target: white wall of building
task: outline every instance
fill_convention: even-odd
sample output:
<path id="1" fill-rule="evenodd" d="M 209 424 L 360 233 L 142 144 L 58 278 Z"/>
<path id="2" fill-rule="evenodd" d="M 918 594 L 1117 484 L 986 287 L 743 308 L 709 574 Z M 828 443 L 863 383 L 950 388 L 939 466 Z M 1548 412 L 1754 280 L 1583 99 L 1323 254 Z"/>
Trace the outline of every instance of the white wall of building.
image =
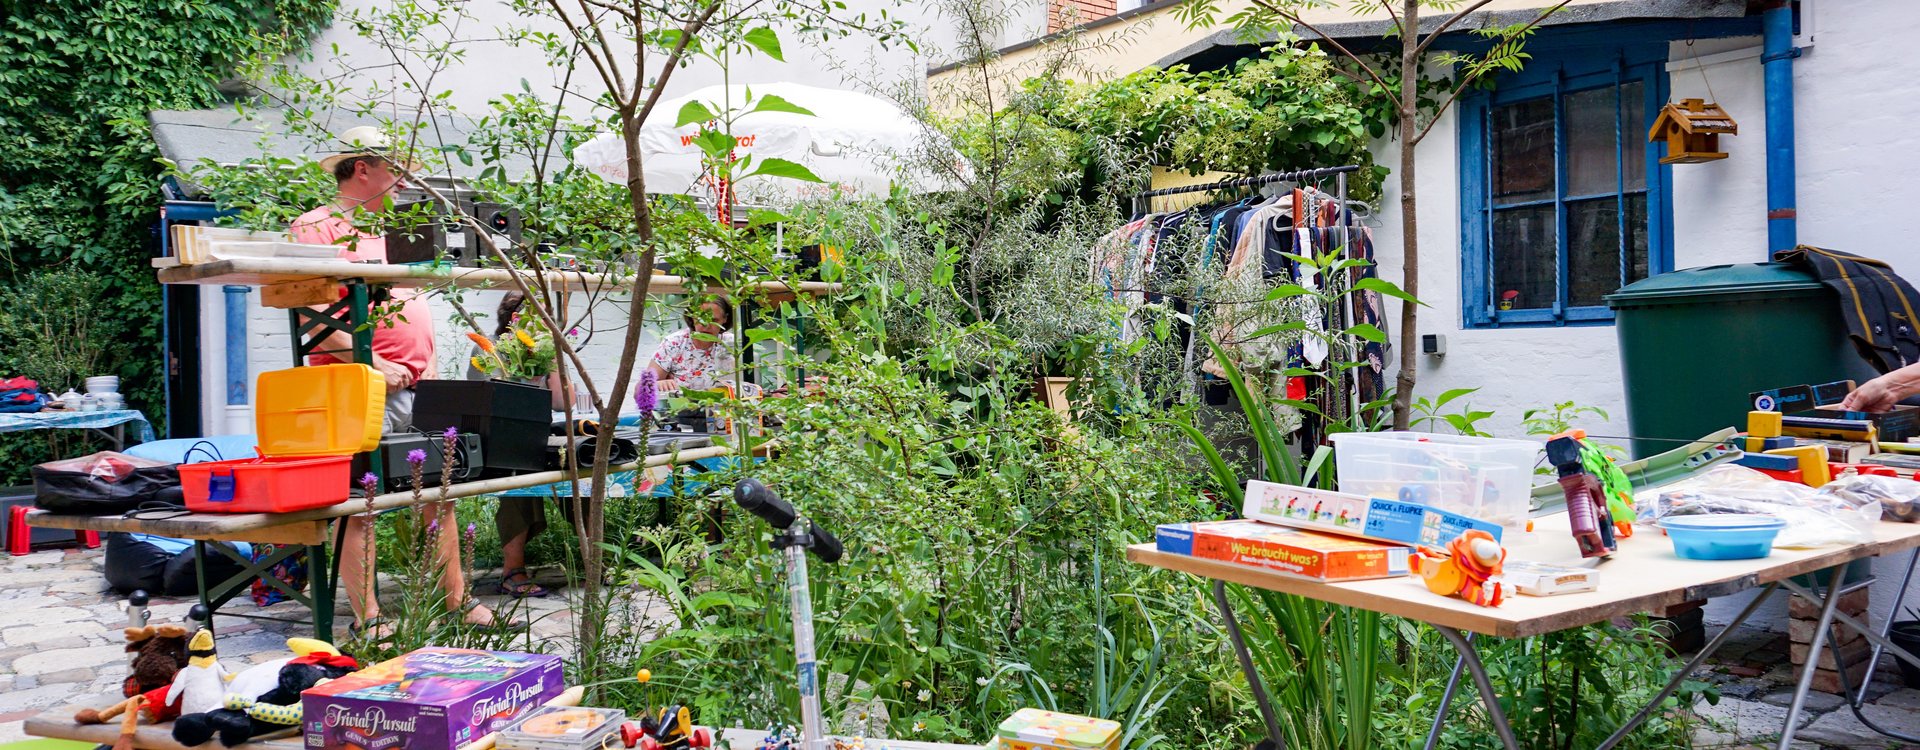
<path id="1" fill-rule="evenodd" d="M 1920 281 L 1920 227 L 1911 208 L 1920 204 L 1920 127 L 1920 97 L 1912 96 L 1915 68 L 1901 38 L 1886 29 L 1920 27 L 1920 5 L 1894 0 L 1822 4 L 1815 45 L 1794 62 L 1799 241 L 1886 260 L 1905 278 Z M 1480 388 L 1467 402 L 1496 413 L 1484 426 L 1499 435 L 1519 435 L 1522 412 L 1565 399 L 1605 409 L 1613 419 L 1583 424 L 1592 434 L 1629 435 L 1616 334 L 1612 326 L 1471 330 L 1464 328 L 1460 310 L 1459 146 L 1452 112 L 1419 147 L 1417 162 L 1421 259 L 1420 294 L 1431 306 L 1421 310 L 1420 332 L 1447 336 L 1447 356 L 1420 356 L 1417 394 L 1431 395 L 1462 386 Z M 1672 44 L 1669 71 L 1673 98 L 1715 98 L 1740 122 L 1740 135 L 1720 141 L 1728 160 L 1672 167 L 1675 269 L 1766 260 L 1766 112 L 1758 37 Z M 1398 282 L 1403 258 L 1397 177 L 1389 176 L 1374 237 L 1384 277 Z M 1876 622 L 1887 616 L 1905 558 L 1876 561 L 1877 582 L 1872 598 Z M 1744 604 L 1744 597 L 1714 602 L 1708 619 L 1725 622 Z M 1768 605 L 1755 618 L 1780 630 L 1786 607 Z M 1398 165 L 1397 144 L 1385 143 L 1375 153 L 1381 164 Z M 1388 318 L 1397 325 L 1397 304 Z"/>

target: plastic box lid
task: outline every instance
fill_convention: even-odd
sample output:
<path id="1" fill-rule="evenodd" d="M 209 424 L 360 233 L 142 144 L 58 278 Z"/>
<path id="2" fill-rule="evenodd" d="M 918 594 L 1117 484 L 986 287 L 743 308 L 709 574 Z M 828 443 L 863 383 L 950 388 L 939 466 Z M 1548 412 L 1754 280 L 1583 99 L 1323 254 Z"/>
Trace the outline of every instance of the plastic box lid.
<path id="1" fill-rule="evenodd" d="M 255 420 L 261 456 L 347 455 L 374 450 L 380 443 L 385 405 L 384 378 L 372 368 L 362 364 L 345 363 L 291 368 L 260 373 L 256 381 Z"/>
<path id="2" fill-rule="evenodd" d="M 1001 723 L 996 734 L 998 738 L 1041 744 L 1048 747 L 1069 748 L 1108 748 L 1114 745 L 1121 732 L 1121 725 L 1114 721 L 1053 712 L 1030 708 L 1023 708 Z"/>
<path id="3" fill-rule="evenodd" d="M 1824 285 L 1813 275 L 1791 264 L 1774 262 L 1714 265 L 1679 270 L 1650 277 L 1626 286 L 1603 298 L 1613 308 L 1629 307 L 1639 304 L 1669 304 L 1693 298 L 1737 294 L 1752 294 L 1763 298 L 1783 295 L 1798 296 L 1805 293 L 1816 293 L 1825 289 Z"/>

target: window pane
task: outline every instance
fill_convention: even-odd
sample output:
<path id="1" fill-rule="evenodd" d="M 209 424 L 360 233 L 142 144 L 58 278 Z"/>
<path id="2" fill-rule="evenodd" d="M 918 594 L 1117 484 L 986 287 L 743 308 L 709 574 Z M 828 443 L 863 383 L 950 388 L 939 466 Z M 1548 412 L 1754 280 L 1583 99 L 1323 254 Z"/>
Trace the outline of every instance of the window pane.
<path id="1" fill-rule="evenodd" d="M 1495 205 L 1553 198 L 1555 193 L 1554 118 L 1552 100 L 1540 99 L 1493 107 L 1491 114 L 1493 196 Z"/>
<path id="2" fill-rule="evenodd" d="M 1566 120 L 1568 195 L 1589 195 L 1619 192 L 1616 88 L 1608 87 L 1571 93 L 1565 96 L 1564 109 Z"/>
<path id="3" fill-rule="evenodd" d="M 1650 254 L 1648 204 L 1647 193 L 1628 194 L 1625 199 L 1627 213 L 1626 224 L 1629 235 L 1628 252 L 1629 256 L 1627 284 L 1646 278 L 1649 272 Z"/>
<path id="4" fill-rule="evenodd" d="M 1641 80 L 1625 82 L 1620 88 L 1624 122 L 1623 145 L 1625 152 L 1624 168 L 1625 187 L 1629 190 L 1644 190 L 1646 186 L 1646 164 L 1647 150 L 1653 146 L 1645 140 L 1652 123 L 1647 118 L 1645 102 L 1645 86 Z M 1639 223 L 1644 227 L 1645 221 Z"/>
<path id="5" fill-rule="evenodd" d="M 1569 306 L 1598 306 L 1604 304 L 1602 297 L 1615 291 L 1621 286 L 1619 209 L 1617 199 L 1610 197 L 1567 203 L 1568 220 Z"/>
<path id="6" fill-rule="evenodd" d="M 1551 308 L 1556 301 L 1557 253 L 1555 209 L 1551 204 L 1494 211 L 1493 217 L 1491 258 L 1494 302 L 1497 309 L 1534 309 Z"/>

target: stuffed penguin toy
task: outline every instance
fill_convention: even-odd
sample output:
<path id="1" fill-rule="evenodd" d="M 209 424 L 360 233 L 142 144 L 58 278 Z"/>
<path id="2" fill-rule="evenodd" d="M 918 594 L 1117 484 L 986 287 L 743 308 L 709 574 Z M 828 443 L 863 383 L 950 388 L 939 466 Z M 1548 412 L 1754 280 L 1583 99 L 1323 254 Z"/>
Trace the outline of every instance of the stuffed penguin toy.
<path id="1" fill-rule="evenodd" d="M 205 743 L 217 735 L 222 745 L 232 747 L 249 742 L 253 737 L 300 725 L 301 692 L 319 683 L 346 675 L 357 669 L 357 662 L 351 657 L 342 654 L 331 645 L 314 639 L 290 638 L 287 645 L 297 656 L 268 662 L 249 668 L 233 678 L 219 710 L 180 716 L 174 723 L 173 738 L 182 745 L 193 746 Z"/>
<path id="2" fill-rule="evenodd" d="M 178 671 L 165 696 L 165 704 L 178 706 L 181 714 L 201 713 L 221 709 L 227 689 L 226 684 L 230 676 L 217 659 L 211 630 L 201 629 L 195 633 L 188 643 L 188 663 Z"/>

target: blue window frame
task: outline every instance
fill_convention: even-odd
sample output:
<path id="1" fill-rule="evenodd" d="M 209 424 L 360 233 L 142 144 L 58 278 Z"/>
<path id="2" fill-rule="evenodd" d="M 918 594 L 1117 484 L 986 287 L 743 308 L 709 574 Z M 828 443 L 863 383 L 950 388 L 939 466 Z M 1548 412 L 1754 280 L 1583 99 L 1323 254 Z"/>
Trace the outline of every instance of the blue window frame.
<path id="1" fill-rule="evenodd" d="M 1469 328 L 1606 324 L 1614 317 L 1601 298 L 1631 282 L 1672 269 L 1671 169 L 1658 163 L 1663 148 L 1647 141 L 1647 132 L 1668 95 L 1665 41 L 1540 50 L 1544 39 L 1528 46 L 1534 56 L 1520 73 L 1502 75 L 1491 89 L 1463 99 L 1460 110 L 1463 322 Z"/>

